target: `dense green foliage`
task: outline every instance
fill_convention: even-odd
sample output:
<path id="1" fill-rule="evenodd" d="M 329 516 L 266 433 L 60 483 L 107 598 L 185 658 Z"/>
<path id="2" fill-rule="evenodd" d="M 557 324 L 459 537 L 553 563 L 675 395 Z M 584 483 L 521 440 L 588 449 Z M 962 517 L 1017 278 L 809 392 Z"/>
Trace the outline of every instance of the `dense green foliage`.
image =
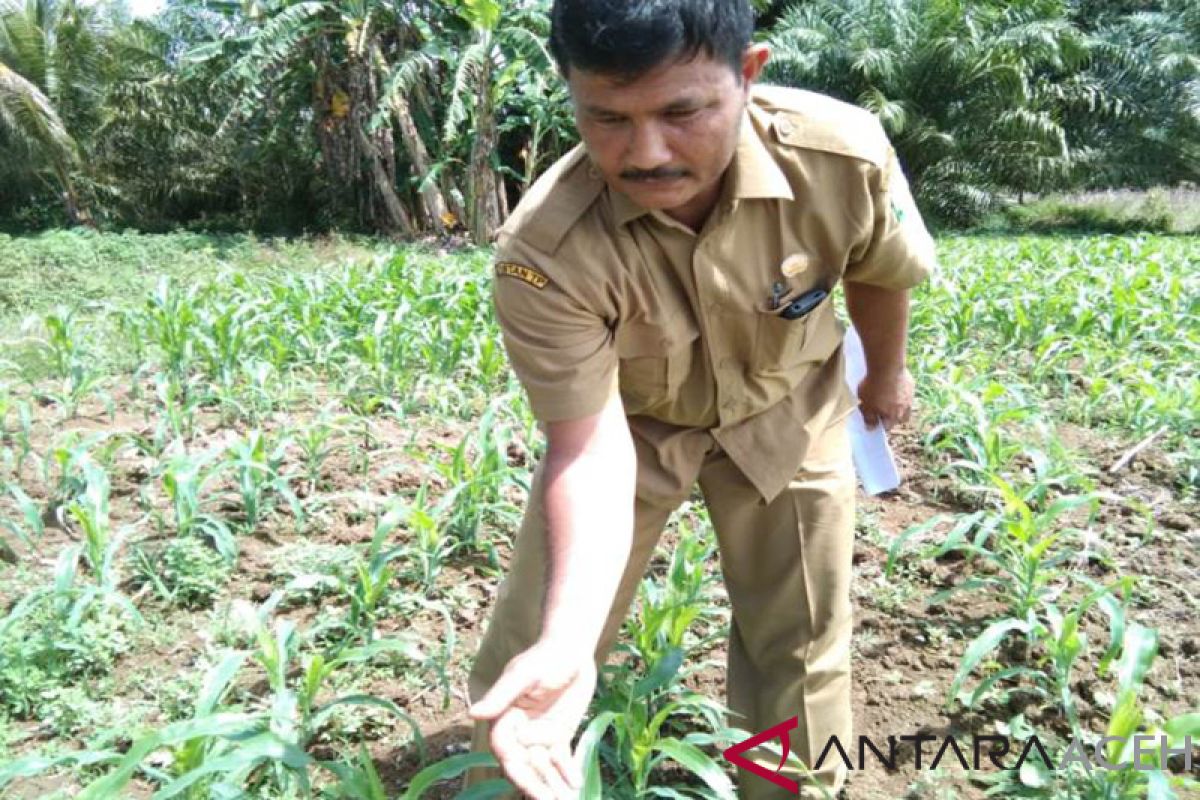
<path id="1" fill-rule="evenodd" d="M 398 5 L 356 0 L 176 0 L 153 19 L 133 20 L 112 0 L 86 5 L 76 0 L 0 0 L 0 227 L 31 229 L 61 224 L 295 232 L 341 228 L 414 236 L 461 228 L 483 242 L 536 175 L 576 141 L 567 97 L 546 53 L 547 0 L 416 0 Z M 960 0 L 800 0 L 762 4 L 761 36 L 777 50 L 771 79 L 818 89 L 866 106 L 881 116 L 928 212 L 944 222 L 970 222 L 1002 199 L 1051 189 L 1166 184 L 1200 180 L 1200 13 L 1194 0 L 1130 3 L 1054 0 L 967 3 Z"/>

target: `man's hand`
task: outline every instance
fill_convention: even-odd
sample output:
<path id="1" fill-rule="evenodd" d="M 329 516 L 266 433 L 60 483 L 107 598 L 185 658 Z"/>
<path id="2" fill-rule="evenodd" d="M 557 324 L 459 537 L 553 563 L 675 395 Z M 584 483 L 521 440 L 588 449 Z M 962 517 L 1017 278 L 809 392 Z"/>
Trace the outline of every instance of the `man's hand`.
<path id="1" fill-rule="evenodd" d="M 590 650 L 543 640 L 512 659 L 490 691 L 470 708 L 470 716 L 477 720 L 491 720 L 490 745 L 504 772 L 518 789 L 535 800 L 576 800 L 582 786 L 582 766 L 571 750 L 571 740 L 590 702 L 596 683 L 596 671 Z"/>
<path id="2" fill-rule="evenodd" d="M 886 430 L 909 419 L 913 403 L 915 382 L 907 368 L 902 368 L 899 373 L 882 376 L 869 371 L 859 385 L 858 390 L 860 410 L 869 429 L 882 422 Z"/>

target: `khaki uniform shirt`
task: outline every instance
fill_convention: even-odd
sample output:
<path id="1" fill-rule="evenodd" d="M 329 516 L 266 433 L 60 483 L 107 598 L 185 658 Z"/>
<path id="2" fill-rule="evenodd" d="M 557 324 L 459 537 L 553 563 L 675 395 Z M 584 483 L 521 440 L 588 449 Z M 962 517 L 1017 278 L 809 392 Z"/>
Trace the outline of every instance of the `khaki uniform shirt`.
<path id="1" fill-rule="evenodd" d="M 597 413 L 617 390 L 635 433 L 652 438 L 675 426 L 706 428 L 769 502 L 792 480 L 812 438 L 857 405 L 843 378 L 842 329 L 829 298 L 803 318 L 788 321 L 776 312 L 791 299 L 818 286 L 831 292 L 840 279 L 903 290 L 924 281 L 934 267 L 934 249 L 883 130 L 871 113 L 819 94 L 775 87 L 755 87 L 741 127 L 739 142 L 716 206 L 698 233 L 658 211 L 647 211 L 607 186 L 580 146 L 562 158 L 532 187 L 500 232 L 493 297 L 510 361 L 528 393 L 534 415 L 542 422 L 576 419 Z M 775 283 L 784 285 L 777 305 L 772 296 Z"/>

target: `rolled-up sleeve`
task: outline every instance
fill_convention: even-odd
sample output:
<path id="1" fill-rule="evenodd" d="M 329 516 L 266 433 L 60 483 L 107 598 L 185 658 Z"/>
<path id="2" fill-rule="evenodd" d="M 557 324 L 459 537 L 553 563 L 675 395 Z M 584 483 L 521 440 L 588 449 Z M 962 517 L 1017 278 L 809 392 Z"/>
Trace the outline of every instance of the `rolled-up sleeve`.
<path id="1" fill-rule="evenodd" d="M 527 393 L 535 416 L 543 423 L 583 418 L 598 413 L 612 395 L 618 391 L 618 362 L 611 331 L 602 317 L 577 302 L 556 282 L 553 271 L 521 250 L 502 249 L 496 256 L 493 298 L 509 361 Z"/>
<path id="2" fill-rule="evenodd" d="M 848 265 L 843 276 L 845 281 L 869 284 L 896 290 L 912 288 L 928 279 L 936 269 L 936 256 L 934 242 L 925 225 L 911 193 L 908 182 L 890 146 L 887 164 L 873 176 L 871 196 L 872 213 L 871 236 L 860 256 Z"/>

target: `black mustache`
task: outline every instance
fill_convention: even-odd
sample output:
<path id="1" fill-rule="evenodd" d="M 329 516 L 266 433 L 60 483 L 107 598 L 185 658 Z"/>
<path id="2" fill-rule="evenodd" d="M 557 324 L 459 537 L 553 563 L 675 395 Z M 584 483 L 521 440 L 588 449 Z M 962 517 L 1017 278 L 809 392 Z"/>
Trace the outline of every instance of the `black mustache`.
<path id="1" fill-rule="evenodd" d="M 638 181 L 664 179 L 671 179 L 684 177 L 688 174 L 686 170 L 660 168 L 660 169 L 641 171 L 643 170 L 628 170 L 621 173 L 622 179 L 633 181 Z"/>

